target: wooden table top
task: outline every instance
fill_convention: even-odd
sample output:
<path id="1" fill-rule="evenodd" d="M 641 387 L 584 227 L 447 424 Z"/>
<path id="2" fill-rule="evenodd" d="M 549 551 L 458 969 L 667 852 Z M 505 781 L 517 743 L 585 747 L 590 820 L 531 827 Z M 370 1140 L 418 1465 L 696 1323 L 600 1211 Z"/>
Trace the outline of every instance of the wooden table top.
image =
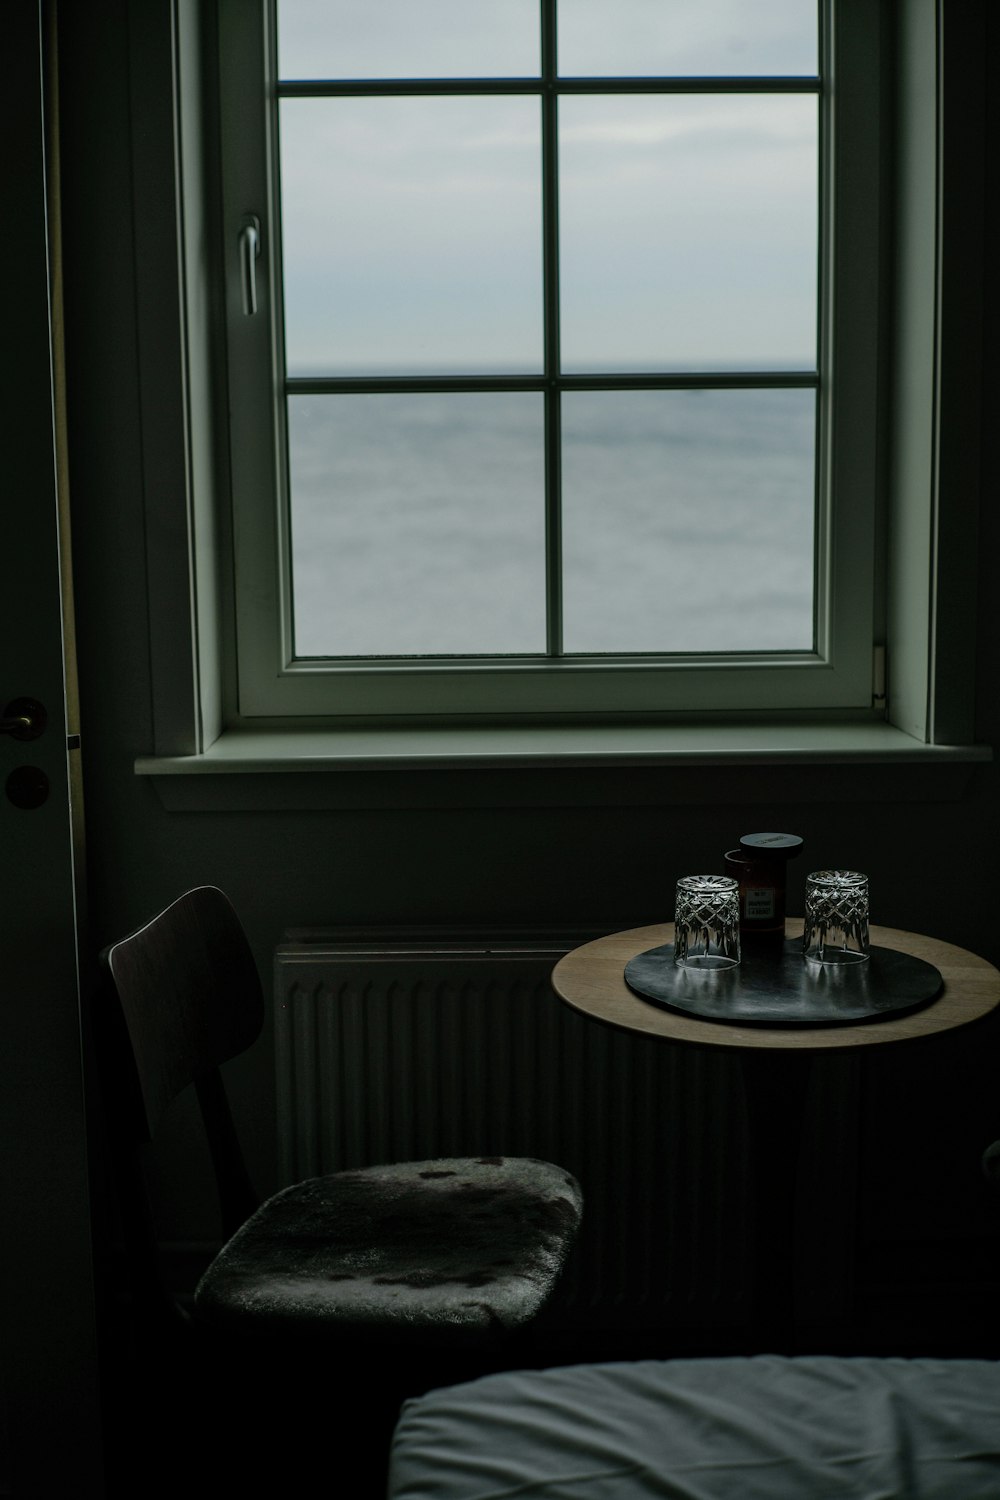
<path id="1" fill-rule="evenodd" d="M 554 968 L 552 984 L 559 997 L 579 1012 L 610 1025 L 664 1039 L 732 1049 L 792 1050 L 833 1052 L 923 1038 L 969 1024 L 990 1014 L 1000 1002 L 1000 971 L 980 956 L 937 939 L 892 928 L 871 927 L 871 944 L 909 954 L 936 966 L 944 981 L 939 997 L 917 1010 L 876 1021 L 825 1027 L 783 1028 L 722 1023 L 663 1008 L 633 992 L 624 981 L 624 966 L 637 954 L 673 941 L 672 922 L 617 932 L 585 944 L 565 955 Z M 802 918 L 787 918 L 786 937 L 801 936 Z"/>

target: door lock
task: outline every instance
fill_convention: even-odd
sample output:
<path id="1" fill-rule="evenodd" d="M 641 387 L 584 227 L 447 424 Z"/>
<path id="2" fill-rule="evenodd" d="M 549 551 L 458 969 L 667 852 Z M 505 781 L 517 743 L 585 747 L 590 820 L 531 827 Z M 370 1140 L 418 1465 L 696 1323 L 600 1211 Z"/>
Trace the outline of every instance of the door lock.
<path id="1" fill-rule="evenodd" d="M 0 733 L 7 734 L 18 741 L 27 741 L 36 739 L 42 735 L 47 725 L 47 714 L 45 708 L 38 701 L 25 697 L 14 699 L 7 703 L 0 718 Z"/>
<path id="2" fill-rule="evenodd" d="M 50 788 L 48 777 L 40 768 L 29 766 L 21 766 L 12 771 L 6 779 L 5 789 L 8 800 L 16 807 L 23 810 L 34 810 L 42 806 L 48 797 Z"/>

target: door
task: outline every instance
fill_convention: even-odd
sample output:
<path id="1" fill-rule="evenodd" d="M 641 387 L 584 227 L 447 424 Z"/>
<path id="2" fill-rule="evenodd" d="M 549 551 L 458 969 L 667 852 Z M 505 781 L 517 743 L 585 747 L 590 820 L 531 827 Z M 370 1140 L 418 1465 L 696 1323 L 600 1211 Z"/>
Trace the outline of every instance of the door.
<path id="1" fill-rule="evenodd" d="M 96 1336 L 81 1043 L 75 880 L 70 790 L 68 747 L 47 239 L 44 102 L 40 0 L 12 0 L 3 8 L 5 83 L 0 93 L 0 136 L 4 149 L 5 213 L 0 255 L 4 334 L 0 359 L 0 556 L 0 712 L 5 711 L 0 747 L 0 1253 L 0 1347 L 6 1432 L 0 1479 L 0 1492 L 19 1496 L 102 1496 Z M 43 706 L 44 714 L 23 712 L 25 698 Z"/>

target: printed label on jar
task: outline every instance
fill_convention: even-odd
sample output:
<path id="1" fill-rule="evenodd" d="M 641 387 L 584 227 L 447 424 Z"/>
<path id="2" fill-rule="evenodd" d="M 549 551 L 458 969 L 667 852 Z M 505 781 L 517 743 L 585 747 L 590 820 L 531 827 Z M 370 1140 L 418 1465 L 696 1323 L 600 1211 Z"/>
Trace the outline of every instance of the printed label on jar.
<path id="1" fill-rule="evenodd" d="M 770 918 L 775 915 L 775 891 L 773 887 L 750 887 L 745 890 L 744 905 L 744 917 L 748 919 L 757 919 Z"/>

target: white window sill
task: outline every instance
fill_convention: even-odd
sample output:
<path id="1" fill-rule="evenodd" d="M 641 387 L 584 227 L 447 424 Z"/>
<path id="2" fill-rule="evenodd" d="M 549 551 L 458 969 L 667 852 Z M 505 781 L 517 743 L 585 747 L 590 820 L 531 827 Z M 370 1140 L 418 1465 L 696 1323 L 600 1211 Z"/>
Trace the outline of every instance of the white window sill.
<path id="1" fill-rule="evenodd" d="M 256 730 L 227 730 L 203 755 L 141 756 L 135 761 L 136 774 L 152 776 L 263 774 L 365 770 L 432 770 L 783 764 L 818 765 L 841 763 L 965 763 L 991 760 L 991 747 L 979 745 L 928 745 L 885 723 L 800 725 L 485 727 Z"/>
<path id="2" fill-rule="evenodd" d="M 202 755 L 142 756 L 134 763 L 137 774 L 149 778 L 164 806 L 175 811 L 312 811 L 346 808 L 585 806 L 723 802 L 958 800 L 979 764 L 992 760 L 991 747 L 974 745 L 929 746 L 892 727 L 881 723 L 848 725 L 590 726 L 228 731 Z"/>

